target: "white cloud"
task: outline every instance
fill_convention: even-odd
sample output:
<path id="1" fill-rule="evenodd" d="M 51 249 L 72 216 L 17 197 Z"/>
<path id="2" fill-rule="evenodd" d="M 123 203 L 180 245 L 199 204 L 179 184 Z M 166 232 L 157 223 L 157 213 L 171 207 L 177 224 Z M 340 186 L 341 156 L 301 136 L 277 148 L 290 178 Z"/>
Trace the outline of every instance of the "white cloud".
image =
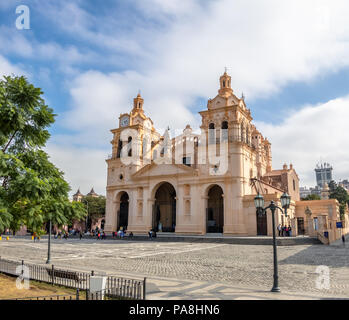
<path id="1" fill-rule="evenodd" d="M 110 123 L 110 117 L 118 117 L 119 113 L 129 111 L 136 92 L 141 88 L 144 97 L 146 110 L 160 127 L 168 124 L 163 121 L 167 118 L 171 127 L 180 127 L 195 120 L 189 108 L 198 96 L 208 98 L 216 96 L 219 76 L 223 71 L 224 66 L 228 66 L 232 77 L 232 86 L 238 96 L 244 91 L 248 101 L 273 94 L 291 81 L 310 81 L 318 76 L 336 71 L 349 65 L 349 26 L 344 17 L 349 14 L 349 3 L 341 0 L 334 2 L 312 0 L 306 1 L 282 1 L 272 0 L 256 1 L 248 0 L 230 1 L 226 0 L 203 2 L 191 0 L 184 7 L 181 2 L 169 0 L 160 3 L 156 0 L 146 2 L 134 1 L 146 12 L 147 18 L 161 20 L 169 15 L 174 18 L 168 20 L 165 29 L 155 29 L 152 23 L 148 33 L 138 26 L 139 35 L 133 31 L 121 37 L 142 45 L 137 51 L 138 59 L 133 68 L 138 72 L 103 73 L 91 71 L 78 76 L 72 86 L 73 109 L 68 116 L 73 120 L 79 118 L 79 127 L 84 127 L 105 122 L 105 130 Z M 67 16 L 79 16 L 79 21 L 88 14 L 75 6 L 71 6 Z M 91 26 L 84 20 L 79 29 L 82 34 L 90 32 Z M 106 41 L 111 34 L 101 34 L 94 32 L 95 39 L 101 37 Z M 134 47 L 129 49 L 129 61 L 133 61 Z M 95 119 L 96 109 L 100 114 L 100 119 Z M 116 30 L 115 42 L 119 40 L 119 35 Z M 102 59 L 109 59 L 108 52 Z"/>
<path id="2" fill-rule="evenodd" d="M 281 168 L 284 163 L 292 163 L 299 175 L 301 181 L 301 185 L 313 186 L 316 184 L 314 171 L 316 164 L 321 160 L 328 162 L 334 167 L 334 177 L 336 180 L 349 178 L 349 165 L 348 138 L 349 100 L 349 96 L 347 96 L 314 106 L 306 106 L 298 112 L 289 111 L 289 115 L 287 119 L 279 125 L 274 125 L 261 122 L 256 123 L 258 128 L 272 142 L 273 162 L 273 168 Z"/>
<path id="3" fill-rule="evenodd" d="M 19 67 L 13 64 L 12 64 L 6 59 L 2 56 L 0 54 L 0 77 L 12 75 L 12 74 L 17 75 L 25 75 L 28 74 Z"/>
<path id="4" fill-rule="evenodd" d="M 107 169 L 105 161 L 107 157 L 107 151 L 99 150 L 101 149 L 82 147 L 78 148 L 64 143 L 56 143 L 52 141 L 47 144 L 46 151 L 50 156 L 51 160 L 58 168 L 64 171 L 66 180 L 70 185 L 72 189 L 69 195 L 73 195 L 80 186 L 80 191 L 84 194 L 88 193 L 92 187 L 99 194 L 105 195 Z"/>
<path id="5" fill-rule="evenodd" d="M 102 26 L 88 14 L 76 5 L 71 5 L 65 17 L 63 7 L 57 14 L 57 23 L 64 29 L 86 41 L 93 43 L 99 48 L 109 48 L 101 56 L 100 61 L 125 60 L 125 56 L 120 57 L 116 54 L 121 51 L 128 54 L 124 70 L 132 68 L 137 71 L 110 72 L 90 71 L 77 75 L 74 81 L 69 84 L 72 99 L 71 110 L 64 115 L 60 124 L 76 131 L 76 135 L 66 139 L 88 146 L 98 145 L 111 149 L 109 143 L 111 136 L 109 129 L 116 127 L 119 114 L 132 109 L 132 99 L 140 88 L 145 99 L 145 111 L 154 121 L 157 127 L 183 128 L 187 123 L 198 124 L 196 115 L 191 112 L 190 108 L 198 97 L 212 98 L 217 94 L 218 79 L 225 66 L 229 67 L 233 88 L 238 96 L 244 91 L 248 101 L 272 95 L 291 82 L 300 81 L 311 81 L 317 77 L 329 74 L 349 66 L 349 25 L 346 20 L 349 15 L 349 4 L 346 0 L 328 1 L 321 0 L 295 1 L 266 0 L 256 1 L 249 0 L 189 1 L 183 7 L 183 1 L 134 1 L 145 13 L 146 21 L 153 20 L 164 28 L 156 28 L 156 24 L 134 24 L 127 33 Z M 293 162 L 301 177 L 302 183 L 313 184 L 313 167 L 320 157 L 332 162 L 338 175 L 346 176 L 345 166 L 349 160 L 344 151 L 345 141 L 341 137 L 345 136 L 345 103 L 347 97 L 321 106 L 309 107 L 290 115 L 289 119 L 279 127 L 261 124 L 261 132 L 268 136 L 273 144 L 274 166 L 279 167 L 284 162 Z M 328 119 L 337 120 L 336 114 L 340 116 L 341 126 L 328 123 Z M 332 126 L 340 143 L 332 142 Z M 91 179 L 100 179 L 90 173 Z M 96 166 L 105 166 L 96 162 Z M 53 9 L 51 17 L 56 13 Z"/>

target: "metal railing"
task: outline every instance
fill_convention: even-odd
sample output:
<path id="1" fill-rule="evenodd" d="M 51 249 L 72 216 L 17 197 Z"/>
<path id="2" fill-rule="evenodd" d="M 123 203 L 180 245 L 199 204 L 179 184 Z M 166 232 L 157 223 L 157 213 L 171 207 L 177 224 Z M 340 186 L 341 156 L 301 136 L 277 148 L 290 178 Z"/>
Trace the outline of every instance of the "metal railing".
<path id="1" fill-rule="evenodd" d="M 29 269 L 29 280 L 33 280 L 76 289 L 90 291 L 90 277 L 94 275 L 94 270 L 90 273 L 58 269 L 53 266 L 49 267 L 26 263 L 23 260 L 20 262 L 4 259 L 0 257 L 0 273 L 2 273 L 13 276 L 18 276 L 17 267 L 22 265 Z M 142 280 L 137 280 L 117 277 L 115 276 L 107 276 L 106 285 L 106 290 L 114 297 L 139 300 L 146 300 L 146 277 Z"/>
<path id="2" fill-rule="evenodd" d="M 50 295 L 46 296 L 28 297 L 9 299 L 7 300 L 48 300 L 46 301 L 55 300 L 79 300 L 79 295 Z"/>

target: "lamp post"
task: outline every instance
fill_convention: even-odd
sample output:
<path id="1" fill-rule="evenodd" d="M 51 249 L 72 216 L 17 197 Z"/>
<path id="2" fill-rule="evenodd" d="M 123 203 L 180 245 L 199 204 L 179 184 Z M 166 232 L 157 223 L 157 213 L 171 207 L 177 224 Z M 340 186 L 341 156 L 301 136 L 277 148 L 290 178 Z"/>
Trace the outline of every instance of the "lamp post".
<path id="1" fill-rule="evenodd" d="M 89 208 L 88 201 L 85 199 L 83 199 L 84 203 L 85 201 L 87 205 L 87 214 L 85 224 L 85 233 L 87 233 L 88 229 L 88 224 L 89 212 Z"/>
<path id="2" fill-rule="evenodd" d="M 274 201 L 271 201 L 269 206 L 264 208 L 264 200 L 263 196 L 259 194 L 254 198 L 255 206 L 257 210 L 257 213 L 261 215 L 266 214 L 267 209 L 270 209 L 272 213 L 272 219 L 273 241 L 273 257 L 274 271 L 273 280 L 274 278 L 273 286 L 271 290 L 273 292 L 280 292 L 278 284 L 278 271 L 277 250 L 275 230 L 275 213 L 276 209 L 278 209 L 287 216 L 287 209 L 289 208 L 291 197 L 285 192 L 281 197 L 282 209 L 276 205 Z"/>
<path id="3" fill-rule="evenodd" d="M 50 217 L 49 224 L 49 228 L 48 245 L 48 252 L 46 264 L 50 264 L 51 262 L 51 235 L 52 225 L 52 221 Z"/>

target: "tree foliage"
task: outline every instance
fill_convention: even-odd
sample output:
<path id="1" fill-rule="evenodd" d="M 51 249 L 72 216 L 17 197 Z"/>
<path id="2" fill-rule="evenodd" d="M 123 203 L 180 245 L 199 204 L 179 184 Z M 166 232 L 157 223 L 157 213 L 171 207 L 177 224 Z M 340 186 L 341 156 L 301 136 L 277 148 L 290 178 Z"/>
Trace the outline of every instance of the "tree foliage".
<path id="1" fill-rule="evenodd" d="M 93 219 L 97 219 L 105 215 L 106 202 L 106 198 L 103 196 L 94 197 L 90 196 L 83 196 L 82 201 L 86 207 L 86 210 L 88 207 L 88 212 L 89 216 Z"/>
<path id="2" fill-rule="evenodd" d="M 310 194 L 308 195 L 300 200 L 303 200 L 301 201 L 316 200 L 321 200 L 321 197 L 319 195 L 315 194 Z"/>
<path id="3" fill-rule="evenodd" d="M 337 199 L 340 205 L 340 212 L 341 218 L 343 221 L 343 217 L 347 208 L 349 201 L 349 197 L 348 192 L 343 188 L 344 187 L 338 186 L 331 192 L 329 197 L 332 199 Z"/>
<path id="4" fill-rule="evenodd" d="M 4 80 L 0 81 L 0 231 L 9 228 L 15 231 L 19 229 L 22 224 L 34 231 L 42 230 L 44 223 L 51 219 L 53 224 L 64 225 L 73 219 L 80 219 L 87 213 L 82 204 L 69 201 L 68 194 L 70 187 L 64 179 L 63 173 L 49 161 L 49 156 L 42 150 L 50 136 L 47 129 L 54 121 L 53 110 L 46 105 L 42 97 L 43 92 L 29 83 L 25 77 L 4 77 Z"/>

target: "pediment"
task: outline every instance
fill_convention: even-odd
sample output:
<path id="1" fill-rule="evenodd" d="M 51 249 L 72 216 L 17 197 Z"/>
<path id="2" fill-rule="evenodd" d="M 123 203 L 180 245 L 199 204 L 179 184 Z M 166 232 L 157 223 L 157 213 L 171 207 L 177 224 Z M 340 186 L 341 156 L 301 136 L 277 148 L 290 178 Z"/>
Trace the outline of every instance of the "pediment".
<path id="1" fill-rule="evenodd" d="M 138 179 L 154 177 L 177 176 L 194 176 L 198 174 L 197 170 L 182 164 L 159 164 L 153 163 L 148 165 L 147 165 L 134 174 L 132 176 L 133 179 Z"/>
<path id="2" fill-rule="evenodd" d="M 223 97 L 219 95 L 216 96 L 216 97 L 209 101 L 208 108 L 210 110 L 214 109 L 218 109 L 224 107 L 235 105 L 239 104 L 240 100 L 233 94 L 231 94 L 231 95 L 227 97 Z"/>

